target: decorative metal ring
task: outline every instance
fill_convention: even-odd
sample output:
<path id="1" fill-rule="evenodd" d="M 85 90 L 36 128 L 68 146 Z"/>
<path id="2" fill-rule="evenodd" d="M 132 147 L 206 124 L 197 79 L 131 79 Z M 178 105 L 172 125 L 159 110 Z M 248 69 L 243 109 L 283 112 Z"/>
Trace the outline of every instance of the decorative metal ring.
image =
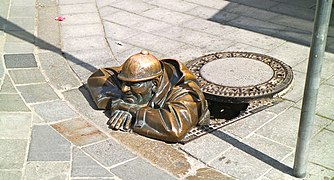
<path id="1" fill-rule="evenodd" d="M 207 99 L 217 101 L 235 103 L 248 102 L 255 99 L 260 98 L 272 98 L 275 96 L 282 94 L 278 94 L 286 91 L 282 91 L 288 89 L 292 83 L 293 79 L 293 72 L 290 66 L 275 58 L 265 55 L 257 53 L 249 52 L 218 52 L 198 57 L 186 65 L 196 76 L 200 84 L 201 88 L 205 95 Z M 259 84 L 247 86 L 235 87 L 221 85 L 211 82 L 207 80 L 202 76 L 200 71 L 203 66 L 208 63 L 220 59 L 225 59 L 227 58 L 243 58 L 247 59 L 256 60 L 264 63 L 270 67 L 273 71 L 273 75 L 270 79 L 265 82 Z"/>

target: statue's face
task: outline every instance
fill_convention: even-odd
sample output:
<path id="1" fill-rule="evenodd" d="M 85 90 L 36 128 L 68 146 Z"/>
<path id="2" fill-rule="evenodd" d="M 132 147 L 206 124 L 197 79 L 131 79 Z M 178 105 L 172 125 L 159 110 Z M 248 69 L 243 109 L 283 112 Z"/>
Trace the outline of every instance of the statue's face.
<path id="1" fill-rule="evenodd" d="M 147 80 L 149 81 L 135 82 L 123 82 L 122 87 L 121 89 L 125 96 L 123 98 L 124 101 L 128 103 L 135 104 L 146 104 L 149 102 L 153 95 L 153 90 L 152 90 L 154 85 L 152 80 Z"/>

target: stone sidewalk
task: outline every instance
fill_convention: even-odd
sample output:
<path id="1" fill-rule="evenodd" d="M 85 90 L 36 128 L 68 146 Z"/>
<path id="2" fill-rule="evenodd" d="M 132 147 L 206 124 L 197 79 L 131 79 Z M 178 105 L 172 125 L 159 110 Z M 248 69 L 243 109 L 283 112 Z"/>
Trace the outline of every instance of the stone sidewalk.
<path id="1" fill-rule="evenodd" d="M 233 0 L 229 1 L 217 0 L 72 0 L 1 0 L 0 5 L 0 127 L 0 179 L 192 179 L 294 179 L 291 175 L 303 92 L 315 4 L 314 0 L 296 0 L 292 2 L 279 0 Z M 185 62 L 208 53 L 220 51 L 248 51 L 262 53 L 282 60 L 293 68 L 295 77 L 293 89 L 284 96 L 279 104 L 185 144 L 168 144 L 133 134 L 111 131 L 105 124 L 108 118 L 102 111 L 96 111 L 84 85 L 89 75 L 100 67 L 120 65 L 126 58 L 143 49 L 147 49 L 159 58 L 174 58 Z M 308 174 L 306 179 L 332 179 L 334 175 L 334 99 L 331 95 L 334 91 L 334 23 L 331 23 L 322 74 L 322 78 L 308 166 Z M 53 20 L 57 15 L 63 15 L 66 19 L 60 22 Z"/>

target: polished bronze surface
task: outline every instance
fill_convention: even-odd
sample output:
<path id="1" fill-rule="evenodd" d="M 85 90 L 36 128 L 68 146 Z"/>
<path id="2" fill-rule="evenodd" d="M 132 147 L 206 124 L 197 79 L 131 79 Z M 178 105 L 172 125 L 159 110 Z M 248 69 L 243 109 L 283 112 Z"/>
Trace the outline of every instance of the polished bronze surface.
<path id="1" fill-rule="evenodd" d="M 107 123 L 111 129 L 127 131 L 131 129 L 135 132 L 145 136 L 169 142 L 180 142 L 192 127 L 208 122 L 209 114 L 207 104 L 204 96 L 194 75 L 183 64 L 176 60 L 170 59 L 159 60 L 145 50 L 128 58 L 122 66 L 118 67 L 113 67 L 101 68 L 90 76 L 87 82 L 88 88 L 98 108 L 103 109 L 111 110 L 111 117 Z"/>

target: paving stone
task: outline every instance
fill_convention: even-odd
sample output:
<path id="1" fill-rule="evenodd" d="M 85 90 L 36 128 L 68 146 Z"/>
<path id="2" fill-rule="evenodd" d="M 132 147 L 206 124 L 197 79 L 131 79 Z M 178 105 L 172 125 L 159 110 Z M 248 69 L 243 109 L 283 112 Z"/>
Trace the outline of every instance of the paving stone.
<path id="1" fill-rule="evenodd" d="M 97 68 L 108 66 L 112 66 L 116 64 L 118 64 L 112 60 L 112 55 L 109 48 L 103 48 L 101 49 L 91 49 L 91 51 L 77 50 L 79 51 L 72 51 L 65 54 L 65 56 L 68 61 L 72 67 L 73 68 L 72 64 L 73 65 L 82 65 L 82 67 L 86 68 L 91 71 L 93 72 L 97 70 Z"/>
<path id="2" fill-rule="evenodd" d="M 82 146 L 96 142 L 103 140 L 108 138 L 107 135 L 102 132 L 93 125 L 87 121 L 82 119 L 83 118 L 77 118 L 70 120 L 61 122 L 54 124 L 50 125 L 71 142 L 78 146 Z"/>
<path id="3" fill-rule="evenodd" d="M 131 26 L 131 28 L 138 29 L 145 32 L 149 32 L 156 31 L 166 28 L 170 26 L 170 24 L 160 21 L 151 19 L 150 19 L 145 20 L 144 22 L 140 22 Z"/>
<path id="4" fill-rule="evenodd" d="M 252 18 L 241 16 L 237 18 L 229 22 L 228 21 L 228 25 L 235 27 L 240 28 L 251 31 L 267 35 L 271 35 L 277 33 L 286 29 L 287 27 L 282 25 L 278 25 L 273 23 L 267 22 L 262 21 L 264 20 L 259 20 Z"/>
<path id="5" fill-rule="evenodd" d="M 116 57 L 123 52 L 130 49 L 134 47 L 133 45 L 128 44 L 123 41 L 114 40 L 113 38 L 107 38 L 107 40 L 111 50 L 112 50 L 114 57 L 115 55 L 116 62 L 118 59 Z"/>
<path id="6" fill-rule="evenodd" d="M 254 46 L 254 47 L 270 50 L 277 48 L 277 47 L 285 42 L 284 40 L 265 35 L 260 34 L 253 32 L 241 29 L 237 29 L 234 33 L 224 35 L 223 38 L 223 39 L 227 39 L 229 40 Z"/>
<path id="7" fill-rule="evenodd" d="M 34 162 L 27 162 L 23 179 L 29 180 L 38 179 L 68 179 L 70 174 L 70 163 L 68 162 L 59 162 L 53 161 L 55 162 L 49 161 L 51 162 L 43 161 L 36 161 Z"/>
<path id="8" fill-rule="evenodd" d="M 231 0 L 234 2 L 244 5 L 257 8 L 261 9 L 265 9 L 265 10 L 270 8 L 280 3 L 278 2 L 273 1 L 269 1 L 253 0 Z"/>
<path id="9" fill-rule="evenodd" d="M 27 140 L 11 139 L 0 139 L 0 152 L 1 156 L 0 161 L 0 169 L 19 169 L 23 168 L 24 163 L 26 155 L 26 152 Z"/>
<path id="10" fill-rule="evenodd" d="M 86 63 L 78 65 L 71 65 L 71 69 L 74 71 L 77 76 L 81 81 L 81 82 L 86 83 L 88 78 L 90 77 L 92 73 L 96 71 L 98 68 Z"/>
<path id="11" fill-rule="evenodd" d="M 79 115 L 68 106 L 66 102 L 58 100 L 54 101 L 38 104 L 32 106 L 35 112 L 47 122 L 51 122 L 78 117 Z"/>
<path id="12" fill-rule="evenodd" d="M 224 11 L 248 17 L 261 20 L 268 20 L 278 15 L 278 14 L 268 11 L 257 8 L 250 7 L 250 6 L 234 3 L 224 8 Z"/>
<path id="13" fill-rule="evenodd" d="M 281 14 L 289 15 L 295 17 L 302 18 L 300 19 L 310 20 L 312 21 L 314 17 L 315 12 L 312 9 L 304 8 L 296 6 L 289 5 L 285 3 L 280 3 L 280 4 L 271 8 L 270 7 L 270 11 L 272 11 Z"/>
<path id="14" fill-rule="evenodd" d="M 0 94 L 0 111 L 15 112 L 27 112 L 31 110 L 27 107 L 19 94 Z"/>
<path id="15" fill-rule="evenodd" d="M 76 4 L 67 5 L 63 5 L 59 6 L 59 13 L 62 15 L 68 15 L 84 13 L 96 13 L 98 12 L 97 9 L 95 2 L 94 3 Z"/>
<path id="16" fill-rule="evenodd" d="M 58 4 L 56 0 L 37 0 L 38 4 L 42 5 L 42 7 L 49 7 L 52 6 L 50 7 L 55 6 Z"/>
<path id="17" fill-rule="evenodd" d="M 42 118 L 35 113 L 32 113 L 32 124 L 34 125 L 41 124 L 45 124 L 45 121 L 42 119 L 40 119 Z"/>
<path id="18" fill-rule="evenodd" d="M 298 102 L 303 96 L 304 88 L 305 84 L 306 74 L 297 72 L 294 72 L 293 75 L 294 80 L 293 80 L 292 84 L 293 83 L 291 88 L 286 94 L 282 96 L 285 99 L 287 99 L 294 102 Z"/>
<path id="19" fill-rule="evenodd" d="M 324 59 L 323 62 L 321 72 L 321 78 L 326 79 L 327 79 L 334 75 L 334 72 L 332 70 L 334 67 L 334 61 L 332 61 L 329 59 Z M 294 67 L 294 70 L 297 71 L 304 73 L 308 72 L 307 71 L 308 64 L 308 60 L 305 60 Z"/>
<path id="20" fill-rule="evenodd" d="M 139 14 L 155 7 L 156 7 L 156 5 L 152 5 L 144 2 L 133 0 L 128 0 L 126 1 L 119 1 L 115 3 L 112 4 L 112 6 L 120 9 L 128 11 L 134 13 Z"/>
<path id="21" fill-rule="evenodd" d="M 104 6 L 112 5 L 112 4 L 117 2 L 121 0 L 96 0 L 96 3 L 99 8 L 106 7 Z"/>
<path id="22" fill-rule="evenodd" d="M 87 36 L 89 37 L 84 37 L 68 38 L 63 44 L 63 49 L 66 51 L 77 51 L 81 50 L 81 51 L 85 50 L 88 51 L 94 49 L 102 49 L 107 47 L 105 39 L 103 36 Z"/>
<path id="23" fill-rule="evenodd" d="M 27 103 L 33 103 L 46 101 L 59 99 L 59 98 L 52 88 L 46 83 L 41 83 L 43 84 L 38 84 L 19 86 L 17 88 L 19 92 L 20 92 Z"/>
<path id="24" fill-rule="evenodd" d="M 21 69 L 9 70 L 9 73 L 15 84 L 25 84 L 34 83 L 45 82 L 45 80 L 44 76 L 43 76 L 38 68 L 33 68 L 35 69 Z"/>
<path id="25" fill-rule="evenodd" d="M 126 39 L 126 43 L 127 42 L 130 44 L 155 51 L 163 54 L 178 48 L 185 44 L 175 41 L 171 40 L 161 37 L 153 35 L 146 33 L 142 33 L 137 35 L 136 35 Z"/>
<path id="26" fill-rule="evenodd" d="M 4 171 L 0 170 L 0 179 L 5 179 L 16 180 L 20 180 L 22 175 L 22 172 L 18 170 L 14 171 Z"/>
<path id="27" fill-rule="evenodd" d="M 80 86 L 81 84 L 78 77 L 76 75 L 73 71 L 69 66 L 67 61 L 64 57 L 60 55 L 55 53 L 48 52 L 46 53 L 39 53 L 39 59 L 41 67 L 43 70 L 49 81 L 53 86 L 59 90 L 65 90 Z"/>
<path id="28" fill-rule="evenodd" d="M 235 139 L 229 139 L 228 142 L 232 143 L 235 147 L 237 147 L 225 152 L 222 156 L 221 154 L 217 159 L 210 163 L 210 165 L 225 173 L 227 173 L 239 179 L 254 179 L 259 177 L 268 170 L 269 170 L 271 166 L 276 166 L 280 165 L 279 160 L 292 151 L 292 149 L 286 147 L 272 141 L 260 137 L 255 135 L 254 137 L 251 137 L 246 140 L 247 141 L 241 142 Z"/>
<path id="29" fill-rule="evenodd" d="M 123 179 L 135 180 L 140 179 L 144 180 L 147 179 L 177 179 L 172 176 L 161 170 L 153 166 L 144 160 L 140 158 L 137 158 L 137 159 L 127 162 L 126 163 L 111 169 L 111 173 L 112 172 L 117 176 Z M 128 173 L 123 173 L 126 172 Z"/>
<path id="30" fill-rule="evenodd" d="M 322 85 L 319 90 L 318 98 L 317 103 L 316 111 L 318 115 L 324 116 L 333 120 L 334 120 L 334 112 L 332 108 L 329 108 L 334 106 L 333 96 L 331 96 L 329 92 L 333 92 L 334 88 L 333 86 L 326 85 Z"/>
<path id="31" fill-rule="evenodd" d="M 286 29 L 278 32 L 272 35 L 275 37 L 277 37 L 293 43 L 300 44 L 306 46 L 310 46 L 311 44 L 312 37 L 312 33 L 307 31 L 294 28 L 288 27 Z"/>
<path id="32" fill-rule="evenodd" d="M 333 170 L 334 168 L 334 141 L 333 137 L 334 133 L 333 131 L 323 130 L 312 139 L 310 144 L 309 161 L 323 166 Z"/>
<path id="33" fill-rule="evenodd" d="M 30 144 L 28 156 L 28 161 L 69 161 L 71 152 L 70 147 L 71 149 L 71 144 L 64 138 L 60 135 L 57 132 L 47 125 L 35 125 L 32 129 L 31 141 Z M 47 140 L 53 140 L 51 141 L 45 141 Z"/>
<path id="34" fill-rule="evenodd" d="M 10 77 L 6 74 L 3 80 L 3 82 L 0 88 L 0 93 L 17 93 L 17 92 L 12 82 L 11 81 Z"/>
<path id="35" fill-rule="evenodd" d="M 4 63 L 4 59 L 2 55 L 1 53 L 0 57 L 0 77 L 4 78 L 3 77 L 5 72 L 4 69 L 4 65 L 5 67 Z M 1 43 L 2 42 L 0 37 L 0 53 L 2 52 Z"/>
<path id="36" fill-rule="evenodd" d="M 35 0 L 12 0 L 11 3 L 12 6 L 27 6 L 34 7 L 35 5 Z"/>
<path id="37" fill-rule="evenodd" d="M 0 16 L 6 19 L 8 15 L 9 9 L 9 5 L 8 4 L 6 5 L 0 5 Z M 0 23 L 1 21 L 0 29 L 4 29 L 4 28 L 5 22 L 4 24 L 1 20 Z"/>
<path id="38" fill-rule="evenodd" d="M 145 21 L 150 18 L 143 17 L 132 13 L 131 13 L 124 11 L 119 11 L 119 12 L 108 15 L 109 16 L 102 17 L 103 19 L 104 20 L 112 22 L 126 26 L 130 27 L 135 24 L 142 22 L 146 22 Z"/>
<path id="39" fill-rule="evenodd" d="M 326 127 L 326 129 L 334 132 L 334 123 L 332 123 Z"/>
<path id="40" fill-rule="evenodd" d="M 95 36 L 104 36 L 104 32 L 103 27 L 101 24 L 82 24 L 82 25 L 64 26 L 62 28 L 62 38 L 65 39 L 75 37 Z"/>
<path id="41" fill-rule="evenodd" d="M 295 103 L 288 101 L 283 101 L 281 102 L 280 102 L 277 104 L 266 109 L 266 111 L 272 112 L 278 115 L 284 112 L 295 104 Z"/>
<path id="42" fill-rule="evenodd" d="M 205 6 L 210 7 L 217 9 L 223 9 L 231 5 L 232 4 L 236 4 L 231 2 L 226 1 L 222 1 L 210 0 L 187 0 L 185 1 L 189 2 Z"/>
<path id="43" fill-rule="evenodd" d="M 277 115 L 271 112 L 269 112 L 265 110 L 254 114 L 239 121 L 233 123 L 222 128 L 220 129 L 234 135 L 239 138 L 244 138 L 253 132 L 263 124 L 264 124 L 276 117 Z"/>
<path id="44" fill-rule="evenodd" d="M 111 139 L 92 145 L 84 147 L 83 150 L 103 165 L 109 167 L 123 162 L 132 159 L 136 157 L 136 155 L 131 152 L 121 145 L 115 141 Z"/>
<path id="45" fill-rule="evenodd" d="M 105 21 L 104 20 L 103 24 L 105 28 L 106 32 L 106 37 L 108 38 L 112 38 L 116 40 L 123 40 L 140 33 L 140 32 L 137 31 L 139 30 L 135 30 L 128 27 L 116 24 L 111 22 Z"/>
<path id="46" fill-rule="evenodd" d="M 211 133 L 189 142 L 182 146 L 181 145 L 181 149 L 182 149 L 196 158 L 207 164 L 217 157 L 217 156 L 231 147 L 231 143 L 230 145 L 226 140 L 229 136 L 225 132 L 221 131 L 215 131 Z M 209 147 L 209 149 L 205 148 L 202 147 Z"/>
<path id="47" fill-rule="evenodd" d="M 31 8 L 31 5 L 30 7 L 28 6 L 11 6 L 9 16 L 11 18 L 28 18 L 33 17 L 31 18 L 35 17 L 35 8 Z"/>
<path id="48" fill-rule="evenodd" d="M 329 179 L 334 177 L 334 170 L 326 168 L 327 167 L 320 166 L 316 164 L 312 163 L 308 163 L 307 167 L 307 171 L 308 175 L 307 174 L 307 179 L 313 180 L 322 179 Z"/>
<path id="49" fill-rule="evenodd" d="M 273 120 L 269 122 L 255 132 L 257 134 L 259 134 L 277 142 L 281 143 L 290 147 L 295 147 L 296 142 L 300 117 L 300 112 L 301 110 L 295 108 L 291 108 L 286 111 Z M 329 124 L 330 120 L 317 116 L 316 115 L 314 123 L 313 132 L 312 134 L 316 134 L 317 132 L 328 124 Z"/>
<path id="50" fill-rule="evenodd" d="M 100 23 L 100 21 L 101 21 L 98 13 L 85 13 L 81 14 L 72 14 L 65 16 L 66 20 L 62 22 L 61 26 L 71 25 L 88 24 Z"/>
<path id="51" fill-rule="evenodd" d="M 291 27 L 296 29 L 305 30 L 311 32 L 313 31 L 313 22 L 311 21 L 302 19 L 289 16 L 281 14 L 279 14 L 279 15 L 269 20 L 269 21 L 274 23 L 276 24 L 280 24 L 282 25 Z"/>
<path id="52" fill-rule="evenodd" d="M 201 48 L 189 45 L 185 45 L 175 50 L 173 50 L 167 53 L 165 57 L 165 58 L 169 58 L 176 59 L 182 62 L 186 62 L 192 60 L 205 54 L 205 51 L 202 49 Z"/>
<path id="53" fill-rule="evenodd" d="M 104 7 L 100 7 L 98 8 L 99 12 L 100 15 L 103 20 L 104 18 L 104 17 L 108 16 L 117 12 L 118 12 L 122 11 L 120 9 L 109 6 L 102 6 Z"/>
<path id="54" fill-rule="evenodd" d="M 229 16 L 230 15 L 232 15 L 232 13 L 224 12 L 225 11 L 220 11 L 216 9 L 204 6 L 198 6 L 185 12 L 187 14 L 199 17 L 205 19 L 209 19 L 212 21 L 219 22 L 225 22 L 235 18 L 239 16 L 233 13 L 234 17 L 230 19 Z M 219 14 L 219 18 L 217 18 L 218 16 Z M 210 19 L 211 17 L 213 19 Z M 212 17 L 214 16 L 215 18 Z"/>
<path id="55" fill-rule="evenodd" d="M 233 32 L 237 29 L 236 28 L 219 24 L 211 21 L 205 20 L 198 18 L 196 18 L 189 21 L 187 21 L 181 24 L 181 26 L 195 30 L 203 32 L 214 35 L 220 36 L 223 34 L 228 34 Z"/>
<path id="56" fill-rule="evenodd" d="M 35 37 L 33 35 L 29 35 L 28 32 L 24 31 L 9 31 L 11 32 L 7 33 L 6 38 L 6 43 L 10 42 L 23 43 L 27 42 L 31 43 L 34 43 L 35 41 Z"/>
<path id="57" fill-rule="evenodd" d="M 245 51 L 258 53 L 267 54 L 268 50 L 267 50 L 260 48 L 255 47 L 247 44 L 239 43 L 237 43 L 233 45 L 224 50 L 225 51 Z"/>
<path id="58" fill-rule="evenodd" d="M 6 31 L 15 30 L 20 30 L 18 31 L 27 30 L 34 30 L 35 22 L 34 24 L 34 19 L 33 17 L 29 18 L 26 17 L 22 18 L 8 18 L 8 21 L 5 25 L 5 29 Z"/>
<path id="59" fill-rule="evenodd" d="M 144 49 L 146 50 L 155 56 L 156 58 L 161 59 L 166 56 L 163 55 L 163 54 L 156 52 L 147 48 L 132 46 L 133 47 L 121 53 L 116 55 L 115 58 L 120 64 L 122 64 L 131 56 L 138 53 Z"/>
<path id="60" fill-rule="evenodd" d="M 184 153 L 172 146 L 163 142 L 151 139 L 149 139 L 139 135 L 114 131 L 111 131 L 111 135 L 117 140 L 130 149 L 133 153 L 137 154 L 146 159 L 152 164 L 162 169 L 164 169 L 176 177 L 180 177 L 188 173 L 192 165 L 188 161 L 187 157 Z"/>
<path id="61" fill-rule="evenodd" d="M 4 52 L 8 54 L 25 53 L 33 53 L 34 51 L 35 46 L 33 44 L 27 43 L 24 42 L 24 43 L 9 42 L 5 44 L 4 48 Z"/>
<path id="62" fill-rule="evenodd" d="M 61 5 L 70 4 L 78 4 L 91 3 L 95 3 L 95 0 L 74 0 L 70 1 L 64 0 L 59 0 L 59 4 Z"/>
<path id="63" fill-rule="evenodd" d="M 36 61 L 34 55 L 32 54 L 5 54 L 4 57 L 5 62 L 5 66 L 8 68 L 22 68 L 37 67 Z"/>
<path id="64" fill-rule="evenodd" d="M 73 148 L 72 167 L 71 177 L 113 177 L 114 175 L 112 174 L 107 170 L 101 166 L 96 162 L 85 154 L 79 149 L 77 148 Z"/>
<path id="65" fill-rule="evenodd" d="M 198 5 L 184 1 L 180 0 L 172 1 L 156 0 L 152 0 L 152 1 L 147 2 L 153 5 L 157 5 L 164 8 L 169 9 L 173 11 L 184 12 L 194 8 L 198 6 Z"/>
<path id="66" fill-rule="evenodd" d="M 151 9 L 142 13 L 143 16 L 155 19 L 161 21 L 169 23 L 176 25 L 193 18 L 193 16 L 188 15 L 174 11 L 162 8 L 153 8 L 155 9 Z"/>
<path id="67" fill-rule="evenodd" d="M 31 113 L 1 113 L 0 116 L 0 137 L 6 139 L 28 139 L 30 135 L 30 132 L 32 117 Z"/>
<path id="68" fill-rule="evenodd" d="M 225 180 L 230 180 L 235 179 L 231 177 L 221 173 L 220 172 L 210 168 L 201 168 L 197 170 L 196 169 L 196 173 L 197 174 L 186 177 L 186 180 L 214 180 L 218 179 Z"/>

